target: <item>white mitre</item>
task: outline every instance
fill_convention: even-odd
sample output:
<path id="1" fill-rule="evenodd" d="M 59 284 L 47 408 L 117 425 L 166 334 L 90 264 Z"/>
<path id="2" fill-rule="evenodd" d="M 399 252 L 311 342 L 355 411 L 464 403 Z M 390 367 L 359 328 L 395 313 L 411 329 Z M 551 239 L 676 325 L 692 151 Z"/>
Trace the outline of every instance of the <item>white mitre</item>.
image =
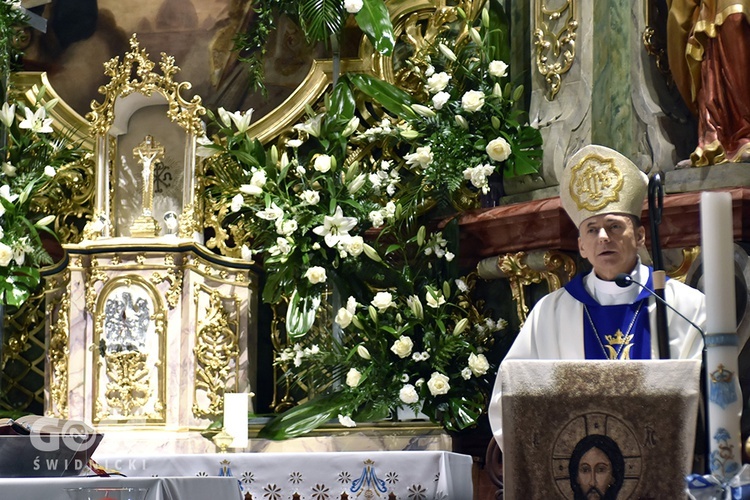
<path id="1" fill-rule="evenodd" d="M 633 215 L 640 219 L 648 186 L 648 177 L 629 159 L 615 150 L 599 145 L 586 145 L 570 158 L 563 173 L 560 188 L 561 204 L 577 227 L 588 218 L 598 215 L 613 213 L 621 213 Z"/>

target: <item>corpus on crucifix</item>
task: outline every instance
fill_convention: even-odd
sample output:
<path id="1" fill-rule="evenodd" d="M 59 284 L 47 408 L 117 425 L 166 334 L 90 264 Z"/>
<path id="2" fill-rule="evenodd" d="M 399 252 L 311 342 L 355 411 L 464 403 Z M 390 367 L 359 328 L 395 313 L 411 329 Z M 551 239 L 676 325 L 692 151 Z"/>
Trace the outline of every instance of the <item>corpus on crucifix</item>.
<path id="1" fill-rule="evenodd" d="M 142 214 L 136 219 L 131 227 L 131 235 L 138 237 L 150 237 L 159 235 L 160 228 L 153 216 L 154 172 L 154 164 L 164 156 L 164 147 L 154 140 L 151 135 L 146 135 L 143 141 L 138 146 L 133 149 L 133 154 L 138 159 L 138 163 L 142 165 L 142 178 L 143 182 L 142 193 Z"/>

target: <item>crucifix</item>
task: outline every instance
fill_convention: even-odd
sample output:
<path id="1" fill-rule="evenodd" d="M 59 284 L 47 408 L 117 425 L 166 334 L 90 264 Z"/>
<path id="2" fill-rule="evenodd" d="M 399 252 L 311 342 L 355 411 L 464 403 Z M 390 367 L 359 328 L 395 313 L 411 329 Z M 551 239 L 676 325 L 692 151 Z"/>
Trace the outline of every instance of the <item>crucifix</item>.
<path id="1" fill-rule="evenodd" d="M 146 135 L 143 141 L 138 146 L 133 149 L 134 156 L 138 158 L 138 163 L 142 165 L 142 214 L 136 219 L 131 227 L 131 235 L 137 237 L 153 237 L 159 234 L 160 228 L 153 216 L 154 170 L 154 164 L 162 158 L 164 154 L 164 147 L 160 144 L 150 135 Z"/>

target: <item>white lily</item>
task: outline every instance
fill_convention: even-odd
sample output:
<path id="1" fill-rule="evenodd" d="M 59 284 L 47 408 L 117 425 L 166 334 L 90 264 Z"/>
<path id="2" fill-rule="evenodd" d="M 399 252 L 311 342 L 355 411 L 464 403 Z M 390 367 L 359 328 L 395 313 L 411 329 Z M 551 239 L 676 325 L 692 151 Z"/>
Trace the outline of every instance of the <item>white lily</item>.
<path id="1" fill-rule="evenodd" d="M 45 107 L 39 107 L 34 113 L 28 108 L 24 108 L 25 115 L 25 119 L 19 123 L 19 128 L 28 129 L 35 133 L 52 133 L 53 131 L 50 125 L 53 121 L 51 118 L 47 118 Z"/>
<path id="2" fill-rule="evenodd" d="M 15 111 L 16 107 L 15 104 L 11 105 L 10 106 L 6 101 L 0 109 L 0 120 L 5 126 L 9 128 L 12 124 L 15 117 Z"/>
<path id="3" fill-rule="evenodd" d="M 230 118 L 230 113 L 226 111 L 223 107 L 219 107 L 217 111 L 218 111 L 219 117 L 221 121 L 225 127 L 231 127 L 232 123 L 231 116 Z"/>
<path id="4" fill-rule="evenodd" d="M 321 130 L 321 122 L 323 118 L 322 113 L 316 116 L 309 119 L 303 124 L 298 124 L 294 125 L 294 129 L 303 131 L 315 137 L 319 137 Z"/>
<path id="5" fill-rule="evenodd" d="M 284 214 L 283 210 L 274 203 L 272 203 L 270 207 L 260 211 L 256 211 L 256 215 L 262 219 L 272 221 L 270 220 L 275 220 L 281 218 Z"/>
<path id="6" fill-rule="evenodd" d="M 239 111 L 233 113 L 229 113 L 229 116 L 237 128 L 239 133 L 244 133 L 248 130 L 252 117 L 253 112 L 253 108 L 249 108 L 246 112 L 243 113 Z"/>
<path id="7" fill-rule="evenodd" d="M 357 225 L 357 219 L 353 217 L 345 217 L 340 206 L 337 206 L 333 216 L 325 216 L 323 225 L 315 227 L 312 231 L 316 234 L 324 237 L 325 243 L 332 248 L 336 246 L 343 236 L 348 236 L 350 231 Z"/>
<path id="8" fill-rule="evenodd" d="M 214 155 L 218 150 L 208 147 L 209 146 L 215 144 L 205 135 L 202 136 L 197 138 L 196 141 L 197 146 L 196 149 L 196 155 L 200 157 L 209 157 Z"/>
<path id="9" fill-rule="evenodd" d="M 11 194 L 10 190 L 10 186 L 7 184 L 0 186 L 0 196 L 5 199 L 12 203 L 13 202 L 17 199 L 18 199 L 18 195 L 12 194 Z"/>

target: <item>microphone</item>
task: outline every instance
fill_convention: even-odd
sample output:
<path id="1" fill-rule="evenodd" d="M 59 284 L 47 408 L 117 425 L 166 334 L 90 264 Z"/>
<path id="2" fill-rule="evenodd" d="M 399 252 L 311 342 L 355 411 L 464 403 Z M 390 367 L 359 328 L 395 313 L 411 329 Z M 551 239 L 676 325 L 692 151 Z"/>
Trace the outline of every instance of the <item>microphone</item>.
<path id="1" fill-rule="evenodd" d="M 645 285 L 634 280 L 632 276 L 626 273 L 619 273 L 614 280 L 618 286 L 623 288 L 627 287 L 631 284 L 635 284 L 645 290 L 651 295 L 697 330 L 700 334 L 704 341 L 704 348 L 705 346 L 705 339 L 706 335 L 703 329 L 680 312 L 654 291 Z"/>

